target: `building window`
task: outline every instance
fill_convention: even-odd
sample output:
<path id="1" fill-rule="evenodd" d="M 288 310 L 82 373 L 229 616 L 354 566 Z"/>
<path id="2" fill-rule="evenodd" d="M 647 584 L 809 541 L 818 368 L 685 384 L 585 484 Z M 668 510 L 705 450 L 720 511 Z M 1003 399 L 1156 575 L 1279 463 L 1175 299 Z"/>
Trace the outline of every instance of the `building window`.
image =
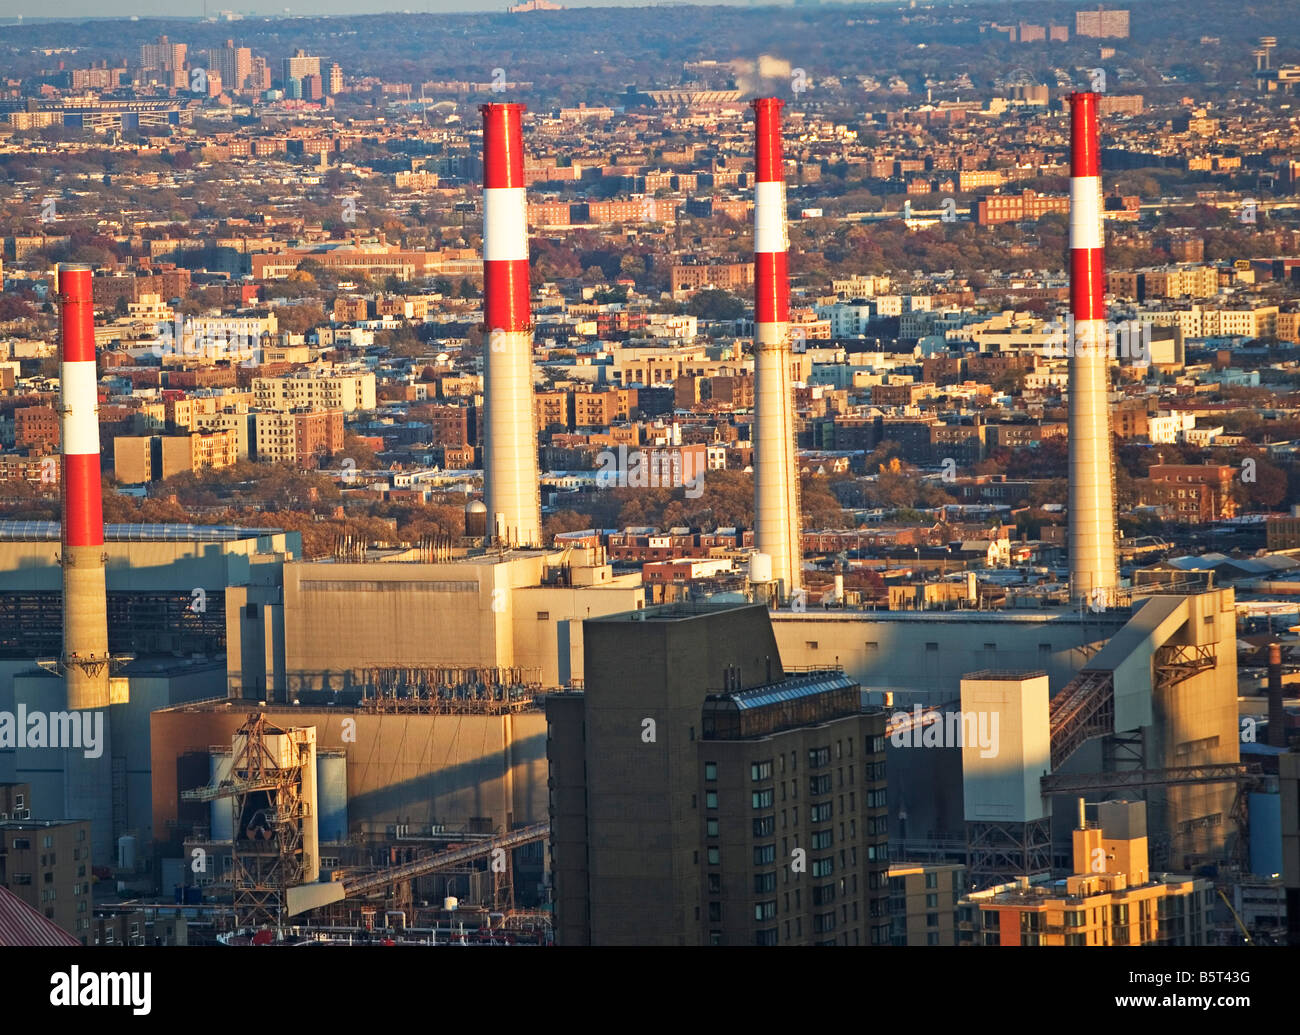
<path id="1" fill-rule="evenodd" d="M 935 872 L 925 872 L 925 887 L 929 889 L 938 888 L 938 874 Z"/>
<path id="2" fill-rule="evenodd" d="M 536 613 L 538 621 L 549 621 L 550 617 L 549 612 L 545 611 L 540 611 Z"/>
<path id="3" fill-rule="evenodd" d="M 711 923 L 721 923 L 721 903 L 716 901 L 708 903 L 708 918 Z"/>
<path id="4" fill-rule="evenodd" d="M 830 773 L 820 774 L 809 778 L 810 790 L 810 794 L 815 795 L 828 794 L 832 788 L 832 778 Z"/>
<path id="5" fill-rule="evenodd" d="M 774 802 L 774 791 L 771 787 L 766 789 L 752 792 L 752 809 L 771 808 Z"/>
<path id="6" fill-rule="evenodd" d="M 776 881 L 774 872 L 768 872 L 754 875 L 754 888 L 756 894 L 770 893 L 774 891 Z"/>
<path id="7" fill-rule="evenodd" d="M 823 906 L 831 904 L 836 900 L 836 887 L 834 883 L 825 885 L 815 886 L 812 890 L 812 904 L 815 906 Z"/>
<path id="8" fill-rule="evenodd" d="M 833 838 L 832 831 L 828 829 L 814 832 L 811 837 L 811 848 L 814 850 L 822 850 L 830 848 L 833 843 Z"/>
<path id="9" fill-rule="evenodd" d="M 767 761 L 751 764 L 751 780 L 754 782 L 770 779 L 772 775 L 772 759 Z"/>
<path id="10" fill-rule="evenodd" d="M 772 864 L 775 860 L 775 843 L 771 844 L 755 846 L 753 850 L 753 855 L 754 865 L 765 865 Z"/>
<path id="11" fill-rule="evenodd" d="M 706 808 L 715 809 L 718 807 L 718 796 L 716 791 L 706 791 Z"/>
<path id="12" fill-rule="evenodd" d="M 707 861 L 709 865 L 720 865 L 720 849 L 717 847 L 707 847 Z"/>
<path id="13" fill-rule="evenodd" d="M 832 817 L 833 805 L 830 801 L 810 806 L 810 822 L 815 824 L 817 823 L 830 821 Z"/>
<path id="14" fill-rule="evenodd" d="M 717 766 L 716 762 L 705 762 L 705 780 L 711 782 L 717 780 Z"/>
<path id="15" fill-rule="evenodd" d="M 809 764 L 810 768 L 817 768 L 829 764 L 830 758 L 830 750 L 829 745 L 824 747 L 809 750 Z"/>
<path id="16" fill-rule="evenodd" d="M 707 889 L 710 894 L 721 894 L 721 879 L 720 874 L 710 872 L 707 876 Z"/>
<path id="17" fill-rule="evenodd" d="M 762 929 L 756 932 L 756 943 L 760 946 L 774 946 L 778 944 L 778 928 Z"/>
<path id="18" fill-rule="evenodd" d="M 753 836 L 757 838 L 769 836 L 773 834 L 775 827 L 775 819 L 774 815 L 764 816 L 753 820 Z"/>
<path id="19" fill-rule="evenodd" d="M 706 836 L 713 838 L 718 837 L 719 827 L 719 821 L 715 818 L 706 819 Z"/>
<path id="20" fill-rule="evenodd" d="M 827 857 L 820 859 L 814 859 L 811 871 L 813 877 L 825 877 L 833 875 L 834 869 L 834 862 L 832 857 Z"/>
<path id="21" fill-rule="evenodd" d="M 773 919 L 776 913 L 776 902 L 774 900 L 755 903 L 754 918 L 757 921 L 765 921 Z"/>

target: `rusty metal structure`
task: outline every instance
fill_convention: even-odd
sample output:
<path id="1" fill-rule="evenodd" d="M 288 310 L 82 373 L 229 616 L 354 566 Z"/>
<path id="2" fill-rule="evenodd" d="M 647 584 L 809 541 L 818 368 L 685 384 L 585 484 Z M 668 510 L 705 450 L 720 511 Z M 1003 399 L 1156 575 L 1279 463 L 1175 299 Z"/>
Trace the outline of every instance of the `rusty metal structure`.
<path id="1" fill-rule="evenodd" d="M 232 738 L 233 749 L 229 774 L 212 785 L 182 793 L 183 800 L 209 802 L 219 798 L 231 798 L 235 829 L 232 845 L 231 878 L 235 924 L 242 928 L 279 926 L 288 888 L 316 880 L 320 868 L 316 847 L 315 786 L 315 729 L 285 729 L 271 723 L 263 713 L 252 713 Z"/>
<path id="2" fill-rule="evenodd" d="M 494 714 L 514 713 L 531 707 L 542 688 L 539 668 L 516 667 L 440 666 L 398 666 L 377 664 L 366 667 L 362 673 L 365 694 L 359 703 L 358 708 L 381 713 Z"/>

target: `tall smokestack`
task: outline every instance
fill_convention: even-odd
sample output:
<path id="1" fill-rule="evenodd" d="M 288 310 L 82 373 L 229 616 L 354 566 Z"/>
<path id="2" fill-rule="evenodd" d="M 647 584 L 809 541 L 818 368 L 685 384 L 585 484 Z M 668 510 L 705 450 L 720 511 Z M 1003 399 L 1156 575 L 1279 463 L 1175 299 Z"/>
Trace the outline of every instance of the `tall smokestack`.
<path id="1" fill-rule="evenodd" d="M 1269 645 L 1267 681 L 1268 718 L 1267 741 L 1269 746 L 1287 748 L 1287 717 L 1284 702 L 1281 643 L 1275 642 Z"/>
<path id="2" fill-rule="evenodd" d="M 488 531 L 512 545 L 536 546 L 541 544 L 539 473 L 534 418 L 528 241 L 521 124 L 522 104 L 498 103 L 479 106 L 484 119 L 484 304 L 486 336 L 485 363 L 485 399 L 486 411 L 484 461 Z"/>
<path id="3" fill-rule="evenodd" d="M 1071 301 L 1073 336 L 1068 363 L 1069 405 L 1069 555 L 1071 600 L 1099 607 L 1114 604 L 1118 578 L 1115 537 L 1115 498 L 1108 390 L 1109 346 L 1104 298 L 1104 248 L 1099 154 L 1098 93 L 1071 93 L 1071 188 L 1070 213 Z"/>
<path id="4" fill-rule="evenodd" d="M 92 270 L 86 265 L 62 264 L 59 269 L 59 288 L 62 302 L 61 333 L 62 488 L 63 666 L 70 709 L 100 708 L 110 704 L 106 593 L 95 343 L 93 320 Z"/>
<path id="5" fill-rule="evenodd" d="M 789 295 L 783 154 L 780 117 L 783 101 L 772 97 L 753 100 L 756 131 L 755 238 L 755 420 L 754 427 L 755 549 L 771 557 L 773 578 L 779 581 L 787 598 L 801 586 L 801 554 L 797 471 L 795 463 L 793 393 L 789 331 Z"/>

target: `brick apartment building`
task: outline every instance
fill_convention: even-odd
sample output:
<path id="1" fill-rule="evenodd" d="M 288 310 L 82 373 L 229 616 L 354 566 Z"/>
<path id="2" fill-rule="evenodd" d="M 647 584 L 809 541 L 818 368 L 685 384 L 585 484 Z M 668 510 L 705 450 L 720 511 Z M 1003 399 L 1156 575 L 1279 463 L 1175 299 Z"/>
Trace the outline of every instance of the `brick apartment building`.
<path id="1" fill-rule="evenodd" d="M 1140 503 L 1163 508 L 1178 520 L 1193 523 L 1204 523 L 1234 517 L 1238 511 L 1234 492 L 1240 469 L 1231 465 L 1194 465 L 1152 464 L 1147 479 L 1138 480 Z"/>
<path id="2" fill-rule="evenodd" d="M 673 265 L 671 271 L 671 284 L 674 297 L 681 298 L 707 287 L 711 287 L 723 290 L 735 291 L 753 286 L 753 262 L 740 263 L 721 263 Z"/>
<path id="3" fill-rule="evenodd" d="M 342 450 L 344 438 L 343 412 L 339 410 L 301 412 L 272 412 L 255 414 L 255 448 L 257 461 L 268 463 L 292 463 L 300 467 L 310 467 L 319 456 L 331 455 Z"/>
<path id="4" fill-rule="evenodd" d="M 1069 214 L 1069 196 L 1044 195 L 1030 189 L 1026 189 L 1017 195 L 991 195 L 980 200 L 977 209 L 977 223 L 982 226 L 1036 219 L 1053 212 Z"/>
<path id="5" fill-rule="evenodd" d="M 61 437 L 60 418 L 54 407 L 48 406 L 28 406 L 14 410 L 15 436 L 15 446 L 19 449 L 29 449 L 41 452 L 57 451 Z"/>

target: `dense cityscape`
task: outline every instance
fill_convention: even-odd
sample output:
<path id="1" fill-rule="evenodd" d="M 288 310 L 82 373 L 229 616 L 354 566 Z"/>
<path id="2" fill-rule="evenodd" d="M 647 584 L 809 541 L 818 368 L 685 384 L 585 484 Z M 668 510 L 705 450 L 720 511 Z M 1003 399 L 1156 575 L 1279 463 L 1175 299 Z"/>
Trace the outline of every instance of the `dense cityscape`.
<path id="1" fill-rule="evenodd" d="M 223 11 L 190 18 L 5 19 L 0 40 L 0 945 L 953 946 L 1285 946 L 1300 943 L 1300 35 L 1284 4 L 892 4 L 589 8 L 527 0 L 496 13 L 273 18 Z"/>

